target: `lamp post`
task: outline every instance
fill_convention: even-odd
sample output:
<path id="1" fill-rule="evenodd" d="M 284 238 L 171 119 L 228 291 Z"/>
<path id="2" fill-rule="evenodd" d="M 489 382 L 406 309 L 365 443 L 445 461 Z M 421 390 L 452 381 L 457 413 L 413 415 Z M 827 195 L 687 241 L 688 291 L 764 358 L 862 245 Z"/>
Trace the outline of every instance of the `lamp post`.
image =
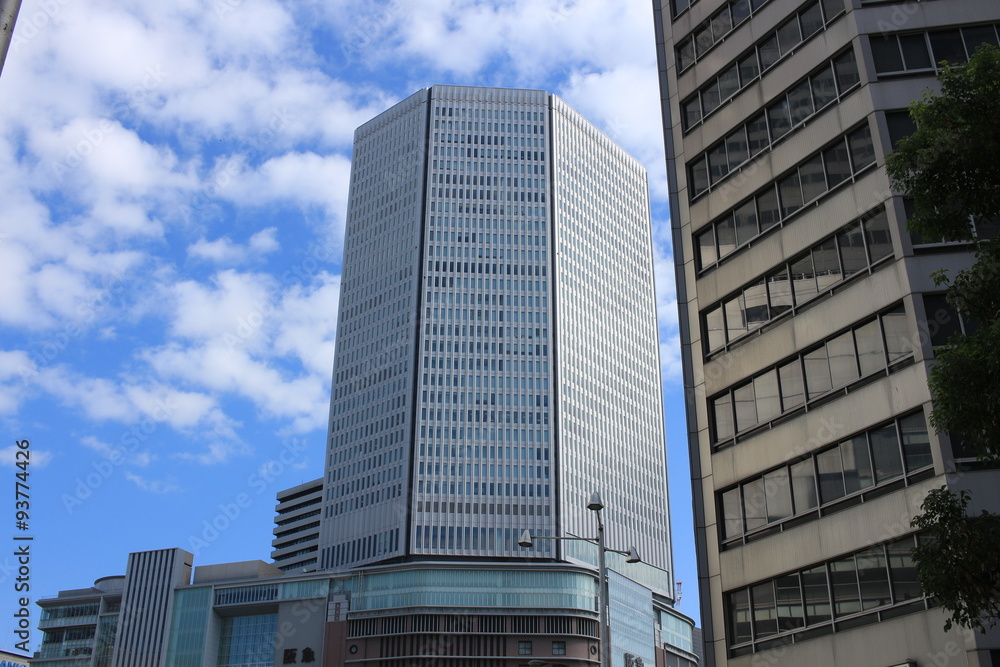
<path id="1" fill-rule="evenodd" d="M 531 535 L 527 529 L 520 534 L 518 542 L 519 546 L 529 548 L 533 545 L 533 539 L 585 541 L 598 546 L 599 604 L 601 653 L 600 667 L 611 667 L 611 659 L 608 580 L 605 553 L 609 551 L 625 555 L 627 564 L 642 562 L 634 545 L 627 552 L 609 548 L 605 546 L 604 526 L 601 516 L 601 511 L 604 506 L 599 493 L 595 491 L 591 495 L 587 508 L 596 513 L 598 528 L 597 538 L 537 536 Z"/>

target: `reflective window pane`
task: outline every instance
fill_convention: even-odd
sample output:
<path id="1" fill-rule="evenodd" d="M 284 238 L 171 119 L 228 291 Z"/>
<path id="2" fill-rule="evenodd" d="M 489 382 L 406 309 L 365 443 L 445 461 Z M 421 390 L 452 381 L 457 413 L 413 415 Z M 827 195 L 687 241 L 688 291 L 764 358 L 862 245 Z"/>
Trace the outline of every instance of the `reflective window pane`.
<path id="1" fill-rule="evenodd" d="M 695 33 L 694 37 L 697 55 L 700 56 L 712 46 L 714 42 L 712 34 L 711 25 L 707 25 Z"/>
<path id="2" fill-rule="evenodd" d="M 682 116 L 685 130 L 691 128 L 701 120 L 701 116 L 700 101 L 697 95 L 694 99 L 682 105 Z"/>
<path id="3" fill-rule="evenodd" d="M 751 588 L 751 593 L 753 605 L 754 633 L 756 639 L 777 633 L 777 622 L 773 582 L 769 581 Z"/>
<path id="4" fill-rule="evenodd" d="M 732 216 L 730 216 L 716 224 L 715 228 L 718 241 L 719 253 L 720 258 L 725 257 L 736 249 L 736 239 L 734 225 Z"/>
<path id="5" fill-rule="evenodd" d="M 737 0 L 732 5 L 732 12 L 733 24 L 736 25 L 750 16 L 750 4 L 749 0 Z"/>
<path id="6" fill-rule="evenodd" d="M 881 546 L 877 546 L 856 554 L 857 573 L 860 587 L 862 609 L 866 610 L 890 604 L 891 600 L 888 572 L 885 554 Z"/>
<path id="7" fill-rule="evenodd" d="M 769 143 L 766 119 L 764 114 L 762 113 L 749 121 L 746 126 L 748 133 L 749 152 L 751 156 L 755 155 L 768 147 Z"/>
<path id="8" fill-rule="evenodd" d="M 787 269 L 783 268 L 767 277 L 767 282 L 768 294 L 772 317 L 777 317 L 783 313 L 791 309 L 793 303 L 792 298 L 791 285 L 789 281 Z"/>
<path id="9" fill-rule="evenodd" d="M 930 69 L 932 64 L 927 45 L 926 37 L 924 33 L 907 35 L 900 35 L 899 39 L 904 61 L 904 67 L 908 70 Z"/>
<path id="10" fill-rule="evenodd" d="M 816 462 L 819 478 L 820 498 L 822 503 L 828 503 L 844 496 L 846 491 L 843 475 L 841 455 L 839 447 L 834 447 L 818 454 L 816 458 Z"/>
<path id="11" fill-rule="evenodd" d="M 730 616 L 730 628 L 733 643 L 739 643 L 750 641 L 752 637 L 751 630 L 751 622 L 749 592 L 747 589 L 741 589 L 728 595 L 728 604 Z"/>
<path id="12" fill-rule="evenodd" d="M 818 504 L 816 481 L 813 460 L 810 458 L 794 464 L 790 467 L 791 473 L 794 507 L 795 513 L 801 513 L 816 508 Z"/>
<path id="13" fill-rule="evenodd" d="M 814 297 L 818 294 L 815 272 L 812 261 L 811 255 L 807 255 L 792 263 L 791 268 L 791 276 L 795 294 L 795 301 L 796 305 L 802 305 Z"/>
<path id="14" fill-rule="evenodd" d="M 870 128 L 866 125 L 864 127 L 851 133 L 848 137 L 852 163 L 855 173 L 861 169 L 875 162 L 875 154 L 871 139 Z"/>
<path id="15" fill-rule="evenodd" d="M 811 87 L 816 109 L 821 109 L 836 99 L 836 87 L 834 70 L 832 65 L 829 65 L 811 77 L 810 82 Z"/>
<path id="16" fill-rule="evenodd" d="M 743 503 L 744 515 L 746 518 L 746 530 L 749 532 L 767 525 L 765 488 L 762 478 L 742 484 Z"/>
<path id="17" fill-rule="evenodd" d="M 872 263 L 892 254 L 892 244 L 886 212 L 884 208 L 864 221 L 865 237 L 869 255 Z"/>
<path id="18" fill-rule="evenodd" d="M 803 358 L 807 391 L 810 400 L 832 389 L 830 372 L 826 349 L 825 345 L 805 354 Z"/>
<path id="19" fill-rule="evenodd" d="M 852 174 L 846 143 L 842 141 L 823 151 L 824 162 L 829 188 L 831 189 L 840 183 L 850 178 Z"/>
<path id="20" fill-rule="evenodd" d="M 827 190 L 824 168 L 821 154 L 817 154 L 799 167 L 799 175 L 802 191 L 803 202 L 807 203 L 812 201 L 824 194 Z"/>
<path id="21" fill-rule="evenodd" d="M 712 30 L 714 40 L 718 41 L 731 31 L 733 23 L 728 4 L 726 4 L 721 11 L 714 15 L 711 20 Z"/>
<path id="22" fill-rule="evenodd" d="M 779 631 L 791 630 L 803 626 L 805 622 L 804 615 L 804 610 L 798 574 L 793 574 L 777 578 L 775 584 L 776 603 L 778 627 Z"/>
<path id="23" fill-rule="evenodd" d="M 827 573 L 825 565 L 820 565 L 801 572 L 801 578 L 804 596 L 807 625 L 825 622 L 831 620 L 831 609 L 830 596 L 828 588 Z"/>
<path id="24" fill-rule="evenodd" d="M 846 494 L 850 494 L 874 485 L 874 478 L 868 448 L 868 443 L 866 435 L 862 434 L 840 444 L 840 450 L 843 467 Z"/>
<path id="25" fill-rule="evenodd" d="M 782 98 L 771 105 L 767 109 L 768 124 L 770 129 L 771 135 L 776 140 L 788 132 L 791 127 L 791 122 L 788 107 L 788 101 L 783 95 Z"/>
<path id="26" fill-rule="evenodd" d="M 861 610 L 857 576 L 854 555 L 830 563 L 830 580 L 834 604 L 834 612 L 837 617 L 855 613 Z"/>
<path id="27" fill-rule="evenodd" d="M 721 103 L 720 91 L 718 81 L 714 80 L 711 84 L 701 91 L 702 106 L 704 115 L 708 115 L 717 108 Z"/>
<path id="28" fill-rule="evenodd" d="M 767 519 L 768 523 L 779 521 L 792 515 L 792 506 L 791 491 L 787 468 L 781 468 L 764 475 L 763 480 L 767 504 Z"/>
<path id="29" fill-rule="evenodd" d="M 804 392 L 801 368 L 797 359 L 778 368 L 783 411 L 788 411 L 804 403 Z"/>
<path id="30" fill-rule="evenodd" d="M 994 46 L 998 45 L 997 34 L 994 25 L 981 25 L 962 28 L 962 33 L 965 43 L 967 52 L 971 56 L 978 48 L 984 44 L 989 44 Z"/>
<path id="31" fill-rule="evenodd" d="M 889 35 L 879 36 L 871 35 L 870 42 L 876 72 L 880 74 L 905 71 L 896 35 Z"/>
<path id="32" fill-rule="evenodd" d="M 741 432 L 754 426 L 758 423 L 756 412 L 755 401 L 752 384 L 747 384 L 733 391 L 736 420 L 737 432 Z"/>
<path id="33" fill-rule="evenodd" d="M 761 233 L 778 224 L 781 218 L 779 211 L 777 195 L 774 187 L 772 186 L 757 195 L 756 200 Z"/>
<path id="34" fill-rule="evenodd" d="M 737 244 L 741 245 L 758 235 L 757 218 L 754 200 L 751 199 L 734 210 L 734 221 L 737 239 Z"/>
<path id="35" fill-rule="evenodd" d="M 856 328 L 854 333 L 861 375 L 864 376 L 885 368 L 886 364 L 881 334 L 877 320 Z"/>
<path id="36" fill-rule="evenodd" d="M 958 64 L 966 62 L 966 54 L 959 29 L 931 31 L 929 35 L 934 61 L 939 64 L 945 61 L 951 64 Z"/>
<path id="37" fill-rule="evenodd" d="M 770 319 L 767 299 L 766 284 L 764 279 L 760 279 L 757 283 L 749 286 L 744 291 L 744 303 L 748 330 L 752 330 L 760 326 L 765 323 Z"/>
<path id="38" fill-rule="evenodd" d="M 756 52 L 755 50 L 745 57 L 739 60 L 738 64 L 740 83 L 744 86 L 756 79 L 759 75 L 759 69 Z"/>
<path id="39" fill-rule="evenodd" d="M 732 405 L 731 396 L 727 393 L 713 400 L 713 409 L 715 421 L 715 426 L 716 442 L 730 438 L 734 435 Z"/>
<path id="40" fill-rule="evenodd" d="M 709 169 L 710 180 L 713 185 L 728 173 L 728 160 L 725 143 L 721 143 L 708 151 Z"/>
<path id="41" fill-rule="evenodd" d="M 837 78 L 838 88 L 841 94 L 860 82 L 860 77 L 857 69 L 857 65 L 853 50 L 849 50 L 836 58 L 834 62 Z"/>
<path id="42" fill-rule="evenodd" d="M 709 184 L 708 177 L 707 157 L 702 157 L 693 162 L 690 168 L 691 188 L 693 197 L 707 190 Z"/>
<path id="43" fill-rule="evenodd" d="M 818 289 L 821 292 L 838 283 L 843 279 L 835 239 L 829 239 L 812 249 L 813 262 L 817 278 Z"/>
<path id="44" fill-rule="evenodd" d="M 741 511 L 741 501 L 738 487 L 722 493 L 723 519 L 724 538 L 732 538 L 743 534 L 743 527 Z"/>
<path id="45" fill-rule="evenodd" d="M 867 268 L 868 264 L 865 249 L 864 235 L 860 223 L 846 229 L 837 236 L 837 244 L 839 248 L 843 270 L 845 278 Z"/>
<path id="46" fill-rule="evenodd" d="M 789 175 L 782 179 L 778 184 L 781 202 L 782 218 L 787 217 L 801 208 L 803 203 L 798 172 L 794 171 Z"/>
<path id="47" fill-rule="evenodd" d="M 796 16 L 792 18 L 780 26 L 777 31 L 777 35 L 781 56 L 788 53 L 801 42 L 801 38 L 799 26 Z"/>
<path id="48" fill-rule="evenodd" d="M 726 341 L 722 306 L 720 305 L 706 313 L 705 318 L 705 328 L 708 347 L 709 352 L 722 347 Z"/>
<path id="49" fill-rule="evenodd" d="M 694 47 L 694 43 L 692 39 L 687 39 L 678 46 L 677 51 L 677 56 L 678 68 L 682 70 L 694 63 L 695 59 Z"/>
<path id="50" fill-rule="evenodd" d="M 893 599 L 897 603 L 921 597 L 922 593 L 916 574 L 916 569 L 911 556 L 911 550 L 914 545 L 912 536 L 890 543 L 887 546 L 888 563 L 892 582 Z"/>
<path id="51" fill-rule="evenodd" d="M 886 348 L 890 364 L 897 359 L 912 354 L 913 348 L 908 333 L 905 310 L 902 305 L 882 315 L 881 319 L 885 336 Z"/>
<path id="52" fill-rule="evenodd" d="M 776 63 L 780 56 L 778 45 L 777 35 L 773 34 L 759 45 L 759 52 L 761 67 L 762 71 L 766 71 Z"/>
<path id="53" fill-rule="evenodd" d="M 781 410 L 777 374 L 777 370 L 772 370 L 757 377 L 753 380 L 758 420 L 762 422 L 767 422 L 780 414 Z"/>
<path id="54" fill-rule="evenodd" d="M 740 89 L 738 70 L 736 64 L 721 73 L 719 78 L 720 98 L 724 101 L 733 96 Z"/>
<path id="55" fill-rule="evenodd" d="M 699 250 L 700 264 L 702 268 L 712 265 L 717 261 L 718 257 L 715 246 L 714 228 L 710 227 L 708 229 L 700 233 L 696 237 L 696 244 Z"/>
<path id="56" fill-rule="evenodd" d="M 876 484 L 901 476 L 903 472 L 902 463 L 895 425 L 891 425 L 869 432 L 875 478 Z"/>
<path id="57" fill-rule="evenodd" d="M 906 467 L 907 471 L 914 471 L 933 464 L 933 462 L 926 423 L 922 411 L 903 418 L 899 421 Z"/>
<path id="58" fill-rule="evenodd" d="M 829 23 L 833 18 L 841 13 L 845 10 L 844 0 L 821 0 L 824 16 L 827 23 Z"/>
<path id="59" fill-rule="evenodd" d="M 927 328 L 931 342 L 934 347 L 945 345 L 952 336 L 962 333 L 961 321 L 955 309 L 947 302 L 945 294 L 928 294 L 924 293 L 923 298 Z"/>
<path id="60" fill-rule="evenodd" d="M 745 313 L 745 306 L 742 293 L 726 301 L 724 305 L 726 318 L 727 330 L 727 340 L 731 341 L 747 332 L 747 327 Z"/>
<path id="61" fill-rule="evenodd" d="M 735 131 L 726 137 L 725 143 L 729 162 L 729 170 L 731 171 L 749 159 L 749 153 L 746 130 L 745 126 L 741 126 Z"/>
<path id="62" fill-rule="evenodd" d="M 831 382 L 834 387 L 839 387 L 851 382 L 859 377 L 853 334 L 852 332 L 848 331 L 827 342 L 826 344 L 831 374 Z"/>
<path id="63" fill-rule="evenodd" d="M 789 111 L 792 126 L 796 126 L 804 120 L 813 114 L 814 109 L 813 104 L 810 83 L 806 80 L 800 83 L 789 91 L 787 96 L 789 104 Z"/>
<path id="64" fill-rule="evenodd" d="M 799 17 L 801 26 L 802 38 L 806 39 L 821 29 L 823 25 L 823 18 L 818 1 L 808 6 L 800 12 Z"/>

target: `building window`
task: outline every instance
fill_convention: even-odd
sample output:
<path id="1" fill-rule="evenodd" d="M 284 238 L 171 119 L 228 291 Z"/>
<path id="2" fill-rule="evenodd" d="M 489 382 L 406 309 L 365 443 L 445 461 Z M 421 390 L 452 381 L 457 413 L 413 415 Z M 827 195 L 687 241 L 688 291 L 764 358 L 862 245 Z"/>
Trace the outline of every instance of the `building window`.
<path id="1" fill-rule="evenodd" d="M 909 34 L 891 34 L 880 37 L 870 36 L 870 44 L 877 74 L 881 76 L 915 72 L 935 73 L 943 60 L 951 64 L 960 64 L 966 62 L 979 46 L 986 44 L 998 45 L 997 26 L 991 24 L 955 29 L 949 29 Z"/>
<path id="2" fill-rule="evenodd" d="M 552 641 L 552 655 L 566 655 L 566 641 Z"/>
<path id="3" fill-rule="evenodd" d="M 518 641 L 518 655 L 532 655 L 532 641 Z"/>

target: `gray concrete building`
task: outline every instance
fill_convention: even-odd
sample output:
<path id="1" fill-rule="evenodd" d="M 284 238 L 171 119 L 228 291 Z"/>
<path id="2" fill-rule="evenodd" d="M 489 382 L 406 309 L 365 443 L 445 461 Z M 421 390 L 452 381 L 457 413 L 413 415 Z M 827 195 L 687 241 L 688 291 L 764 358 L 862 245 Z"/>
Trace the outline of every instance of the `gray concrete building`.
<path id="1" fill-rule="evenodd" d="M 891 2 L 880 0 L 654 0 L 686 392 L 706 661 L 708 665 L 849 665 L 863 667 L 906 665 L 996 665 L 1000 659 L 1000 636 L 942 631 L 946 614 L 921 592 L 909 554 L 917 538 L 909 524 L 927 491 L 943 485 L 972 490 L 978 506 L 1000 507 L 999 474 L 975 463 L 956 438 L 929 430 L 930 396 L 926 381 L 935 346 L 965 325 L 947 306 L 928 274 L 942 267 L 954 271 L 972 263 L 967 248 L 913 237 L 904 228 L 909 203 L 892 191 L 883 164 L 895 141 L 913 130 L 905 106 L 935 84 L 940 61 L 961 62 L 981 43 L 997 44 L 1000 3 L 969 0 Z"/>
<path id="2" fill-rule="evenodd" d="M 275 565 L 283 571 L 307 571 L 316 569 L 321 508 L 323 489 L 323 479 L 319 478 L 278 492 L 276 496 L 276 513 L 273 534 L 271 558 Z"/>

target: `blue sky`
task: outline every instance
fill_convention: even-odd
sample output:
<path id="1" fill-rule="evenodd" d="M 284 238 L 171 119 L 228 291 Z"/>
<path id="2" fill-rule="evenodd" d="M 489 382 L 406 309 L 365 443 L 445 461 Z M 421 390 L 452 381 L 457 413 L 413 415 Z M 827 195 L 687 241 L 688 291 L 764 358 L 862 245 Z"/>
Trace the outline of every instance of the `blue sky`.
<path id="1" fill-rule="evenodd" d="M 697 618 L 697 589 L 691 533 L 690 493 L 651 6 L 650 0 L 335 0 L 181 0 L 151 3 L 144 0 L 24 0 L 0 85 L 0 412 L 7 443 L 0 444 L 8 491 L 7 553 L 14 553 L 14 441 L 31 440 L 31 596 L 37 599 L 123 572 L 128 552 L 177 546 L 196 552 L 196 564 L 268 558 L 275 492 L 321 475 L 330 386 L 353 128 L 420 88 L 437 83 L 545 89 L 558 94 L 648 166 L 652 196 L 676 568 L 686 590 L 680 609 Z M 0 605 L 15 607 L 13 557 L 0 556 Z M 12 648 L 14 623 L 7 614 L 0 627 L 0 647 Z M 218 519 L 241 493 L 251 500 L 226 522 Z"/>

